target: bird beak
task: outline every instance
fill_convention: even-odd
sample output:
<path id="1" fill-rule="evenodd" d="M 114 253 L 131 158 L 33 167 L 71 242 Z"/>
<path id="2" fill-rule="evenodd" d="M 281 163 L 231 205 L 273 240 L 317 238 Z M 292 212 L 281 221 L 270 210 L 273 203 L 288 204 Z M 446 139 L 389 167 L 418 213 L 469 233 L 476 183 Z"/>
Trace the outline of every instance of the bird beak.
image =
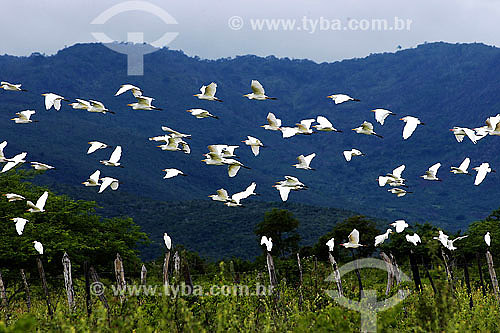
<path id="1" fill-rule="evenodd" d="M 332 95 L 328 96 L 325 98 L 332 98 Z"/>
<path id="2" fill-rule="evenodd" d="M 375 110 L 370 110 L 371 112 L 375 112 Z"/>
<path id="3" fill-rule="evenodd" d="M 185 111 L 187 112 L 192 112 L 192 110 L 190 109 L 188 110 Z"/>
<path id="4" fill-rule="evenodd" d="M 403 118 L 398 119 L 401 120 L 403 120 Z"/>
<path id="5" fill-rule="evenodd" d="M 132 106 L 132 104 L 127 104 L 127 106 Z"/>
<path id="6" fill-rule="evenodd" d="M 356 129 L 351 129 L 354 130 Z"/>

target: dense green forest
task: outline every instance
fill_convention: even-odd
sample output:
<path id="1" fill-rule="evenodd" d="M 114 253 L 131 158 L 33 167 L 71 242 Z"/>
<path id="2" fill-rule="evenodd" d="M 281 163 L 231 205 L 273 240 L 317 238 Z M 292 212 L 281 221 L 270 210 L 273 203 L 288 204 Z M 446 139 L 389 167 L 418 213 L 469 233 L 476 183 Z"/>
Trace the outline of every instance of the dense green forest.
<path id="1" fill-rule="evenodd" d="M 205 256 L 216 258 L 226 256 L 253 257 L 257 246 L 253 230 L 265 211 L 273 207 L 290 209 L 299 220 L 303 245 L 311 245 L 338 221 L 358 213 L 387 221 L 402 218 L 413 224 L 427 222 L 451 231 L 465 230 L 472 221 L 482 219 L 499 206 L 498 175 L 491 174 L 479 187 L 473 186 L 470 177 L 454 176 L 448 172 L 450 165 L 458 165 L 466 155 L 472 159 L 471 167 L 487 161 L 496 169 L 499 144 L 495 137 L 488 137 L 474 145 L 466 140 L 459 145 L 448 129 L 454 126 L 478 127 L 487 117 L 499 113 L 500 49 L 479 44 L 432 43 L 397 52 L 371 55 L 365 58 L 326 63 L 270 57 L 242 56 L 211 61 L 187 56 L 181 52 L 163 49 L 145 57 L 145 76 L 129 78 L 126 74 L 126 57 L 98 44 L 77 44 L 50 56 L 35 54 L 28 57 L 0 56 L 0 79 L 22 84 L 29 92 L 0 91 L 0 139 L 9 141 L 4 153 L 9 157 L 26 150 L 29 160 L 49 163 L 57 168 L 37 177 L 36 182 L 71 194 L 73 198 L 95 201 L 105 216 L 132 216 L 151 237 L 153 244 L 145 253 L 150 258 L 158 254 L 162 232 L 172 232 L 174 239 Z M 229 179 L 225 168 L 208 166 L 200 162 L 208 144 L 238 144 L 249 135 L 257 136 L 267 145 L 256 158 L 245 145 L 236 150 L 240 158 L 252 170 L 241 170 L 237 177 Z M 282 139 L 280 134 L 260 128 L 269 112 L 274 112 L 285 126 L 319 115 L 327 116 L 344 133 L 325 133 Z M 41 94 L 51 91 L 69 98 L 98 99 L 117 114 L 92 114 L 63 105 L 61 111 L 45 111 Z M 159 150 L 147 137 L 162 134 L 161 125 L 166 125 L 183 132 L 192 134 L 190 155 Z M 254 180 L 261 197 L 248 199 L 243 208 L 230 208 L 207 201 L 207 196 L 222 186 L 232 193 L 244 190 Z M 378 186 L 375 179 L 403 163 L 407 165 L 404 175 L 413 194 L 398 198 Z M 125 105 L 134 101 L 131 95 L 113 96 L 122 83 L 136 84 L 164 110 L 156 112 L 133 111 Z M 376 123 L 370 110 L 378 107 L 390 109 L 398 115 L 381 126 L 376 124 L 376 130 L 384 139 L 353 134 L 350 130 L 366 120 Z M 99 167 L 104 175 L 116 177 L 123 182 L 118 192 L 98 194 L 94 188 L 75 188 Z M 123 146 L 122 169 L 101 167 L 98 161 L 109 156 L 108 149 L 85 155 L 89 140 L 99 140 L 110 144 Z M 271 185 L 285 175 L 293 175 L 309 186 L 309 190 L 292 193 L 286 205 L 271 203 L 279 201 L 279 194 Z M 258 102 L 247 100 L 240 95 L 249 92 L 251 79 L 258 79 L 277 101 Z M 427 125 L 419 127 L 410 139 L 403 142 L 401 135 L 403 124 L 398 118 L 407 115 L 417 116 Z M 217 95 L 224 103 L 200 101 L 193 97 L 201 85 L 217 81 Z M 23 126 L 9 121 L 17 111 L 35 108 L 38 122 Z M 312 165 L 317 171 L 296 170 L 291 166 L 299 154 L 317 153 Z M 438 160 L 443 164 L 440 173 L 441 182 L 426 182 L 417 177 Z M 359 103 L 335 105 L 325 97 L 333 93 L 347 93 L 360 99 Z M 196 107 L 205 108 L 221 118 L 197 120 L 184 111 Z M 170 167 L 181 168 L 188 176 L 163 181 L 161 170 Z M 340 152 L 355 147 L 365 152 L 365 156 L 346 163 Z"/>

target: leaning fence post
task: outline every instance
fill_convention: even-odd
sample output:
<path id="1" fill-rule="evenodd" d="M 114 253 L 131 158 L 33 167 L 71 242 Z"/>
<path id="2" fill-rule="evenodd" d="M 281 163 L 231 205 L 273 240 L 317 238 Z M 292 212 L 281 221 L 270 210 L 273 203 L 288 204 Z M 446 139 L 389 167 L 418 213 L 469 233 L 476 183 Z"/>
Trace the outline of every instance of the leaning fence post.
<path id="1" fill-rule="evenodd" d="M 95 291 L 95 287 L 94 288 L 94 292 L 99 298 L 104 306 L 108 311 L 108 316 L 109 314 L 109 306 L 106 298 L 104 294 L 104 287 L 102 283 L 101 283 L 97 274 L 93 266 L 90 266 L 89 270 L 89 274 L 92 280 L 94 285 L 99 287 L 99 289 Z"/>
<path id="2" fill-rule="evenodd" d="M 163 267 L 163 284 L 164 286 L 168 286 L 169 285 L 168 274 L 169 265 L 170 257 L 170 250 L 167 250 L 165 254 L 164 262 Z"/>
<path id="3" fill-rule="evenodd" d="M 489 272 L 492 282 L 494 292 L 497 299 L 498 300 L 500 300 L 500 296 L 498 282 L 496 275 L 495 269 L 494 268 L 493 261 L 491 253 L 488 250 L 486 253 L 486 257 L 488 265 Z"/>
<path id="4" fill-rule="evenodd" d="M 65 286 L 67 294 L 68 304 L 70 310 L 73 311 L 75 304 L 74 295 L 74 291 L 72 282 L 71 267 L 71 263 L 68 254 L 65 252 L 62 259 L 64 278 Z"/>
<path id="5" fill-rule="evenodd" d="M 469 298 L 469 303 L 471 309 L 473 306 L 473 301 L 471 291 L 470 281 L 469 274 L 468 270 L 467 263 L 465 256 L 463 257 L 464 263 L 463 261 L 464 271 L 464 277 L 466 284 L 467 291 Z"/>
<path id="6" fill-rule="evenodd" d="M 329 260 L 333 270 L 335 282 L 337 286 L 337 290 L 339 294 L 340 297 L 343 297 L 343 290 L 340 273 L 336 262 L 331 251 L 329 251 Z"/>
<path id="7" fill-rule="evenodd" d="M 274 290 L 274 289 L 277 285 L 277 281 L 276 277 L 274 264 L 273 259 L 270 253 L 271 252 L 267 252 L 267 263 L 270 281 L 271 289 Z"/>
<path id="8" fill-rule="evenodd" d="M 410 264 L 414 281 L 416 289 L 421 292 L 423 291 L 422 285 L 421 281 L 418 267 L 415 256 L 413 250 L 410 250 L 409 259 L 410 257 Z"/>
<path id="9" fill-rule="evenodd" d="M 6 295 L 5 285 L 4 284 L 1 272 L 0 270 L 0 295 L 2 307 L 7 307 L 8 303 Z"/>
<path id="10" fill-rule="evenodd" d="M 31 299 L 30 292 L 26 277 L 24 271 L 24 269 L 20 269 L 21 276 L 23 281 L 24 288 L 26 296 L 27 306 L 28 312 L 30 312 L 31 308 Z"/>
<path id="11" fill-rule="evenodd" d="M 141 268 L 141 285 L 145 286 L 146 285 L 147 271 L 147 270 L 144 264 L 143 264 Z"/>
<path id="12" fill-rule="evenodd" d="M 448 263 L 448 257 L 443 250 L 442 248 L 441 251 L 442 257 L 444 262 L 448 280 L 451 284 L 452 288 L 455 289 L 454 286 L 453 273 Z"/>
<path id="13" fill-rule="evenodd" d="M 47 305 L 49 315 L 52 317 L 53 313 L 52 308 L 50 301 L 48 289 L 42 261 L 39 255 L 36 259 L 37 260 L 37 264 L 39 273 L 42 283 Z"/>
<path id="14" fill-rule="evenodd" d="M 391 289 L 394 283 L 394 271 L 392 263 L 390 258 L 383 252 L 381 252 L 380 255 L 384 261 L 386 265 L 388 275 L 387 280 L 388 278 L 386 289 L 385 295 L 389 295 Z"/>
<path id="15" fill-rule="evenodd" d="M 193 290 L 193 285 L 192 278 L 191 278 L 189 266 L 185 251 L 183 253 L 184 260 L 182 261 L 183 267 L 184 277 L 185 285 L 188 286 L 189 286 L 188 293 L 189 294 L 191 294 Z"/>
<path id="16" fill-rule="evenodd" d="M 120 299 L 122 303 L 126 298 L 126 283 L 124 275 L 123 262 L 118 252 L 116 258 L 114 262 L 115 275 L 117 283 L 117 289 L 122 292 L 120 292 Z"/>
<path id="17" fill-rule="evenodd" d="M 178 251 L 176 251 L 173 257 L 174 261 L 174 268 L 175 278 L 177 282 L 179 280 L 180 270 L 180 257 Z"/>

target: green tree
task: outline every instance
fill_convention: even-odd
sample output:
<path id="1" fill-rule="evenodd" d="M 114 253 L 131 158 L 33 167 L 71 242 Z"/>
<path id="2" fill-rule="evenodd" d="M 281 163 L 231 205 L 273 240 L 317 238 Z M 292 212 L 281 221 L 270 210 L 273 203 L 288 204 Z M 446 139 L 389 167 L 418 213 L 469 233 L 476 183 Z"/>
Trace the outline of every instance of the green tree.
<path id="1" fill-rule="evenodd" d="M 259 243 L 262 236 L 272 237 L 273 245 L 272 253 L 281 256 L 285 256 L 294 252 L 298 251 L 299 247 L 300 236 L 296 230 L 299 226 L 299 222 L 290 211 L 283 209 L 278 209 L 274 208 L 271 210 L 266 212 L 262 221 L 256 226 L 255 233 L 258 237 Z"/>

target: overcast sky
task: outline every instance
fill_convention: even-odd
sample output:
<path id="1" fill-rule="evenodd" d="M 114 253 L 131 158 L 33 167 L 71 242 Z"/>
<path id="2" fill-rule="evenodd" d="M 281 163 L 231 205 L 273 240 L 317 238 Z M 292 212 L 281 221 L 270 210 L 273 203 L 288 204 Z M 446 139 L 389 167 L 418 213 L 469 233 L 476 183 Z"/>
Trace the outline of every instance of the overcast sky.
<path id="1" fill-rule="evenodd" d="M 142 32 L 146 42 L 155 42 L 167 32 L 178 32 L 177 38 L 167 44 L 169 48 L 182 50 L 189 55 L 212 59 L 247 54 L 295 58 L 307 58 L 319 62 L 366 56 L 372 53 L 395 51 L 397 47 L 410 48 L 425 42 L 441 41 L 452 42 L 480 42 L 490 45 L 500 45 L 500 0 L 466 0 L 462 1 L 438 0 L 403 1 L 399 0 L 352 0 L 346 1 L 324 0 L 261 0 L 245 1 L 225 0 L 203 1 L 183 0 L 167 1 L 152 0 L 143 2 L 144 8 L 156 6 L 156 15 L 148 12 L 135 10 L 133 2 L 112 0 L 93 0 L 79 1 L 55 0 L 47 1 L 17 0 L 1 2 L 3 31 L 0 46 L 0 54 L 28 55 L 34 52 L 53 54 L 63 47 L 82 42 L 97 42 L 91 32 L 103 32 L 112 40 L 127 41 L 127 33 Z M 124 6 L 103 24 L 91 24 L 101 13 L 118 4 Z M 252 27 L 258 19 L 288 20 L 287 30 L 277 21 L 278 29 L 274 30 L 265 23 L 262 28 Z M 373 19 L 386 19 L 388 31 L 379 31 Z M 403 27 L 394 25 L 396 16 Z M 172 17 L 178 24 L 167 24 L 163 21 L 172 22 Z"/>

